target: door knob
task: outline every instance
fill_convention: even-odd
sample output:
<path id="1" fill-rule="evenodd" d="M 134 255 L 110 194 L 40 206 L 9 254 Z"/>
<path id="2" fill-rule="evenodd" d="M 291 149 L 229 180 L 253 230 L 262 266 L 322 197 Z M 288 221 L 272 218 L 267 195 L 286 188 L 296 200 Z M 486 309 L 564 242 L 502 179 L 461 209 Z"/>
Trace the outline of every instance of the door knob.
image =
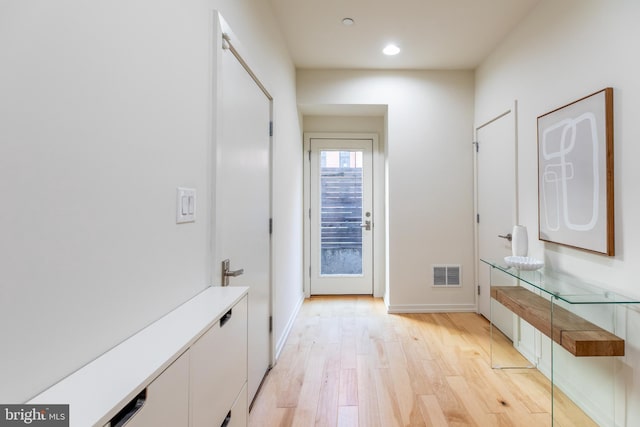
<path id="1" fill-rule="evenodd" d="M 244 269 L 232 270 L 230 270 L 230 261 L 231 260 L 227 259 L 223 261 L 222 262 L 222 286 L 228 286 L 229 284 L 229 278 L 231 277 L 235 277 L 243 274 L 244 273 Z"/>
<path id="2" fill-rule="evenodd" d="M 498 237 L 503 238 L 509 241 L 510 243 L 512 240 L 512 234 L 510 233 L 506 235 L 498 235 Z"/>
<path id="3" fill-rule="evenodd" d="M 364 220 L 366 221 L 362 224 L 360 224 L 361 227 L 368 231 L 372 230 L 371 229 L 371 220 Z"/>

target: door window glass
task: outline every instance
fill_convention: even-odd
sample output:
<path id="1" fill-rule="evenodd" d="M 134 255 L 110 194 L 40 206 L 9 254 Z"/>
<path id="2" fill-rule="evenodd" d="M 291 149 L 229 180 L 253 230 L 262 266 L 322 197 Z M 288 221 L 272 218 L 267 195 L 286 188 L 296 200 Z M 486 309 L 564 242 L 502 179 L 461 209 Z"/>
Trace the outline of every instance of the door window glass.
<path id="1" fill-rule="evenodd" d="M 362 275 L 362 237 L 363 187 L 363 151 L 321 151 L 320 195 L 321 219 L 320 259 L 321 275 Z"/>

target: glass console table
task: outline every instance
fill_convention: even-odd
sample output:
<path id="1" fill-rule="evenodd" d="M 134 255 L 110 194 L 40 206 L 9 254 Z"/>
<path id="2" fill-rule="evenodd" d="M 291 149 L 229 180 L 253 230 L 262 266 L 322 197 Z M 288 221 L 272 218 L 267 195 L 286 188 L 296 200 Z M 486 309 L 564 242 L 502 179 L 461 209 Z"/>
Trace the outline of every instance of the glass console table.
<path id="1" fill-rule="evenodd" d="M 503 262 L 481 259 L 490 270 L 491 299 L 490 310 L 491 364 L 493 368 L 537 368 L 551 380 L 551 424 L 565 425 L 564 420 L 571 415 L 559 413 L 558 402 L 567 396 L 593 420 L 595 425 L 611 426 L 622 425 L 619 421 L 625 412 L 625 386 L 624 369 L 625 340 L 619 336 L 626 335 L 626 310 L 629 304 L 640 304 L 640 300 L 609 291 L 571 276 L 542 269 L 531 271 L 508 266 Z M 506 341 L 504 333 L 512 338 L 514 347 L 518 350 L 517 357 L 498 344 L 498 340 Z M 502 332 L 495 326 L 500 324 Z"/>

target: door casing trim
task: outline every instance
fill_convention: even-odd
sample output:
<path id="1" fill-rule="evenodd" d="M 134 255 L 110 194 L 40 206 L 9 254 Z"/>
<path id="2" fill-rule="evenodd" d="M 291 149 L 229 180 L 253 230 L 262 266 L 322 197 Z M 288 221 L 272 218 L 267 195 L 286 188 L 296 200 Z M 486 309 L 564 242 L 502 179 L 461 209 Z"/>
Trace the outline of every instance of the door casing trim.
<path id="1" fill-rule="evenodd" d="M 372 140 L 373 150 L 373 207 L 375 214 L 375 220 L 373 230 L 373 297 L 383 297 L 385 292 L 384 271 L 386 256 L 385 248 L 386 222 L 384 203 L 385 198 L 384 187 L 384 155 L 380 151 L 378 133 L 323 132 L 304 132 L 303 167 L 304 172 L 303 197 L 304 248 L 303 267 L 303 291 L 306 298 L 310 297 L 310 278 L 309 274 L 311 263 L 310 248 L 311 240 L 309 212 L 310 206 L 310 163 L 309 156 L 311 139 L 345 139 L 349 140 L 360 139 Z"/>

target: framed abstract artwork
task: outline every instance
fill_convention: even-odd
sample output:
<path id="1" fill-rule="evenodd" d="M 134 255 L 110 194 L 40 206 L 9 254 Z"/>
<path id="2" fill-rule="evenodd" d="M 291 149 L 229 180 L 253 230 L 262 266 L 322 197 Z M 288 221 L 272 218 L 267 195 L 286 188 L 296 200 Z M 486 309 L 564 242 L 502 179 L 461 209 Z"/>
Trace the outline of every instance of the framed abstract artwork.
<path id="1" fill-rule="evenodd" d="M 613 134 L 613 88 L 604 89 L 542 115 L 537 118 L 538 138 L 538 199 L 539 239 L 610 256 L 615 255 L 614 240 Z"/>

